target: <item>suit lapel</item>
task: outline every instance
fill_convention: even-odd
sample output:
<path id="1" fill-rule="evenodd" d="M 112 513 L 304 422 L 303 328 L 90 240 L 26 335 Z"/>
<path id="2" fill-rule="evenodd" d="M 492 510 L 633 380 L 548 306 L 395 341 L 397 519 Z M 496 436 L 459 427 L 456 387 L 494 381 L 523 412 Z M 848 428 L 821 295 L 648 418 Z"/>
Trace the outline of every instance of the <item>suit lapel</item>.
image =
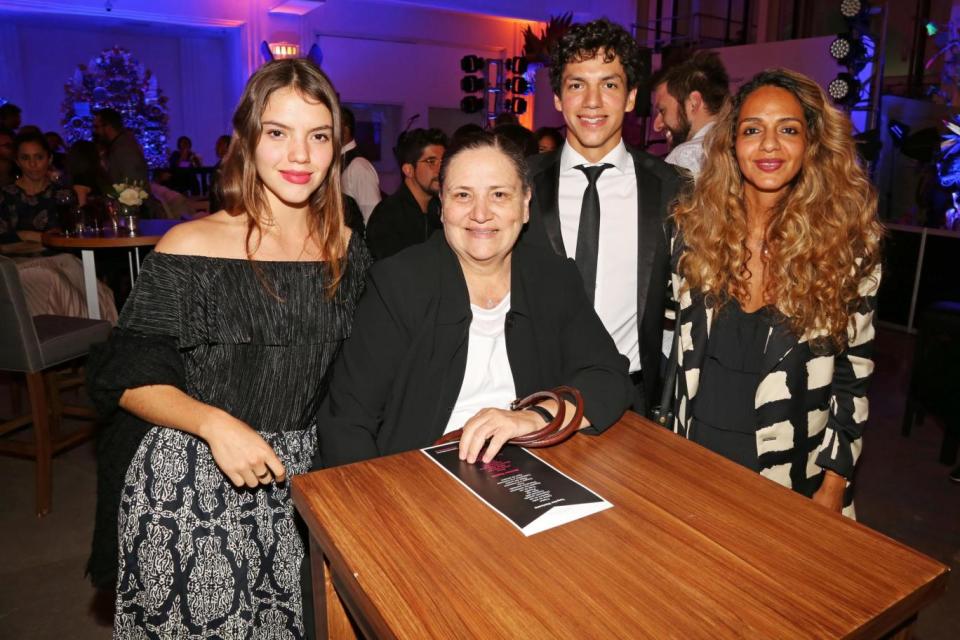
<path id="1" fill-rule="evenodd" d="M 641 160 L 632 154 L 637 181 L 638 225 L 638 257 L 637 261 L 638 277 L 637 305 L 638 315 L 638 330 L 640 330 L 649 289 L 653 263 L 657 250 L 659 234 L 663 233 L 658 213 L 661 196 L 661 184 L 650 172 L 643 169 Z"/>
<path id="2" fill-rule="evenodd" d="M 557 152 L 554 162 L 537 175 L 534 181 L 534 187 L 538 203 L 541 220 L 548 239 L 556 254 L 563 256 L 567 255 L 564 245 L 561 231 L 559 215 L 558 192 L 560 172 L 560 153 Z"/>

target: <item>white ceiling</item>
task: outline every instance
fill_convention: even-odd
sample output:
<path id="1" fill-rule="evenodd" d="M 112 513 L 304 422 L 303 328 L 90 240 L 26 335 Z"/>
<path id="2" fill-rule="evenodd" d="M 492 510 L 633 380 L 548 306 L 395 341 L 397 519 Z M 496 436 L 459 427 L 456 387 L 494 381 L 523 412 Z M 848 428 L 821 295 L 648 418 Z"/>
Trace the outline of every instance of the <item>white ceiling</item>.
<path id="1" fill-rule="evenodd" d="M 598 4 L 605 4 L 591 0 L 379 0 L 387 3 L 413 5 L 454 11 L 528 20 L 547 21 L 551 16 L 555 16 L 568 12 L 573 12 L 575 17 L 580 13 L 592 13 Z"/>

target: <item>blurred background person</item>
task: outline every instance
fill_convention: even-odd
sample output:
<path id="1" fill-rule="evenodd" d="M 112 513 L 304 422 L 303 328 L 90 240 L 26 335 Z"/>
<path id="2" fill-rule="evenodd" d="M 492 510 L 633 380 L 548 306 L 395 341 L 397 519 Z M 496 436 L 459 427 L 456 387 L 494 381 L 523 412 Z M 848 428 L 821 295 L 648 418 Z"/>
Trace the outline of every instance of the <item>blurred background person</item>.
<path id="1" fill-rule="evenodd" d="M 700 173 L 705 154 L 704 149 L 705 138 L 729 100 L 729 77 L 723 64 L 716 52 L 700 51 L 687 60 L 665 71 L 655 83 L 653 94 L 653 130 L 664 135 L 671 150 L 664 161 L 687 169 L 695 179 Z"/>
<path id="2" fill-rule="evenodd" d="M 360 153 L 355 139 L 356 129 L 356 121 L 353 112 L 345 107 L 341 107 L 342 138 L 344 142 L 342 150 L 342 189 L 344 194 L 351 197 L 360 208 L 364 223 L 367 223 L 374 209 L 381 200 L 379 177 L 375 168 L 371 162 Z"/>
<path id="3" fill-rule="evenodd" d="M 537 153 L 548 153 L 558 150 L 563 143 L 563 137 L 557 128 L 553 127 L 541 127 L 534 132 L 534 136 L 537 146 Z"/>
<path id="4" fill-rule="evenodd" d="M 373 257 L 378 260 L 392 255 L 410 246 L 424 242 L 436 231 L 442 228 L 438 195 L 440 189 L 439 174 L 447 143 L 446 135 L 440 130 L 416 128 L 401 134 L 396 150 L 398 162 L 404 179 L 396 192 L 379 203 L 367 222 L 366 239 Z"/>

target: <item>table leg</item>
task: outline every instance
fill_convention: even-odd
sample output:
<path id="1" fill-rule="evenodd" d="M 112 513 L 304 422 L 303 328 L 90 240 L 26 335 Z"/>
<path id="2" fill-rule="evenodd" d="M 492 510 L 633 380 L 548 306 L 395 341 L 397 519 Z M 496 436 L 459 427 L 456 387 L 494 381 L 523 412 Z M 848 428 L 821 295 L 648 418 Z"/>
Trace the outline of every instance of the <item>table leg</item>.
<path id="1" fill-rule="evenodd" d="M 883 640 L 911 640 L 914 627 L 918 616 L 915 614 L 895 629 L 883 637 Z"/>
<path id="2" fill-rule="evenodd" d="M 128 264 L 130 280 L 131 288 L 135 283 L 135 278 L 133 264 L 133 253 L 128 250 Z"/>
<path id="3" fill-rule="evenodd" d="M 98 296 L 98 292 L 96 274 L 96 270 L 93 251 L 88 249 L 83 249 L 81 252 L 83 268 L 85 290 L 88 309 L 88 317 L 92 319 L 101 319 Z"/>
<path id="4" fill-rule="evenodd" d="M 332 572 L 322 550 L 314 538 L 310 535 L 310 556 L 312 575 L 314 588 L 313 593 L 316 639 L 321 640 L 328 638 L 338 640 L 343 639 L 353 640 L 357 638 L 343 604 L 333 585 Z"/>

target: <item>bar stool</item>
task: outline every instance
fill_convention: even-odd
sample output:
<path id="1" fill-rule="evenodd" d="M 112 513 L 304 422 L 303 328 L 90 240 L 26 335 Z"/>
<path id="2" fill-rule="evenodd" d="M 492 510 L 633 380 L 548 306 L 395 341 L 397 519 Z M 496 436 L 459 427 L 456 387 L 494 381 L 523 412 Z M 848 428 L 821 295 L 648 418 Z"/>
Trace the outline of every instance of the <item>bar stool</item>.
<path id="1" fill-rule="evenodd" d="M 960 447 L 960 393 L 957 383 L 960 378 L 960 302 L 948 301 L 938 301 L 921 313 L 902 427 L 902 436 L 909 436 L 914 422 L 922 423 L 925 413 L 929 412 L 942 418 L 946 425 L 939 458 L 942 464 L 955 465 Z"/>
<path id="2" fill-rule="evenodd" d="M 38 516 L 46 515 L 51 509 L 52 478 L 52 459 L 54 455 L 91 437 L 95 415 L 90 407 L 62 404 L 60 397 L 61 385 L 56 368 L 86 356 L 91 344 L 106 340 L 111 329 L 110 322 L 55 315 L 30 316 L 16 265 L 11 259 L 0 256 L 0 345 L 0 371 L 25 373 L 31 412 L 0 423 L 0 436 L 6 436 L 28 425 L 33 424 L 34 436 L 33 442 L 5 437 L 0 441 L 0 454 L 29 458 L 35 460 L 36 492 L 36 511 Z M 63 414 L 91 421 L 68 434 L 60 434 L 61 419 Z"/>

